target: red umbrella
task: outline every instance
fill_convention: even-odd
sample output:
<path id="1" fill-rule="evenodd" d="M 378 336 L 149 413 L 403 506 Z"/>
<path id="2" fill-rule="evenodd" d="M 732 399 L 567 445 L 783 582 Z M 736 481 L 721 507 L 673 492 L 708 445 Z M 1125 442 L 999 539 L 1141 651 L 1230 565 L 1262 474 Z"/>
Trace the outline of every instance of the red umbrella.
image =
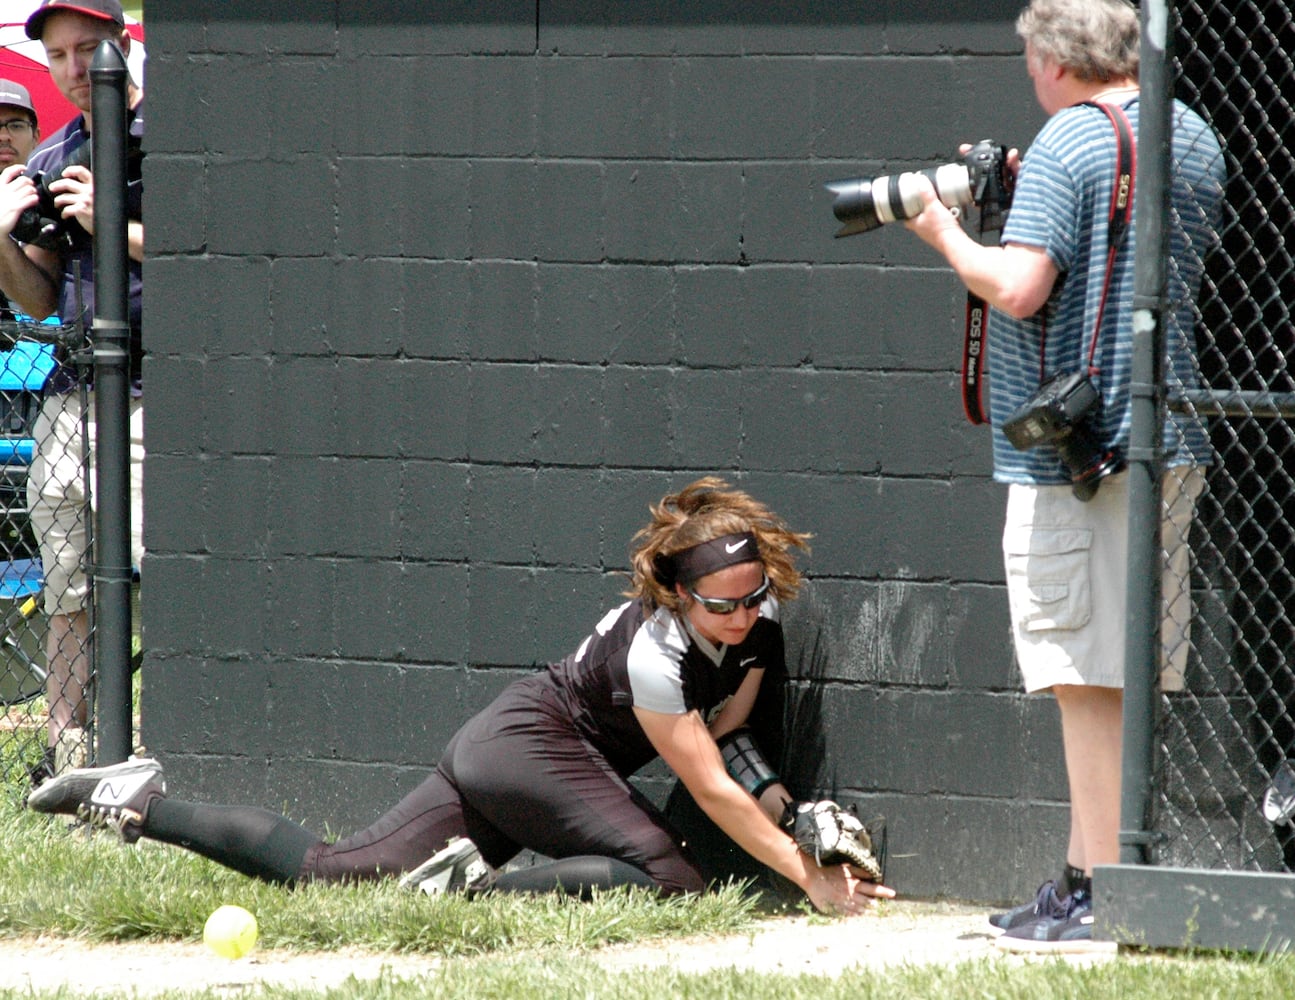
<path id="1" fill-rule="evenodd" d="M 78 113 L 76 108 L 62 96 L 51 80 L 43 46 L 27 37 L 24 27 L 28 16 L 40 6 L 41 0 L 0 0 L 0 78 L 9 79 L 27 88 L 32 98 L 42 135 L 48 136 Z M 143 25 L 128 15 L 127 24 L 132 37 L 131 51 L 128 60 L 132 78 L 142 85 L 144 60 Z"/>

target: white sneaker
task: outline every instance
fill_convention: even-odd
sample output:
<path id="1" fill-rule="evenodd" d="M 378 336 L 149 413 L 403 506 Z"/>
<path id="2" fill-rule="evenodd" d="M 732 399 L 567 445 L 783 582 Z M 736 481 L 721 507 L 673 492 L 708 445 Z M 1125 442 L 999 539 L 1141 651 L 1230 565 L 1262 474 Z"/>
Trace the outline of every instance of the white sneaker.
<path id="1" fill-rule="evenodd" d="M 443 849 L 414 869 L 402 876 L 399 883 L 401 888 L 420 891 L 430 895 L 462 891 L 474 882 L 491 874 L 491 868 L 482 858 L 474 843 L 466 837 L 456 837 Z"/>
<path id="2" fill-rule="evenodd" d="M 1270 822 L 1276 824 L 1289 822 L 1295 814 L 1295 770 L 1288 761 L 1282 761 L 1273 776 L 1271 785 L 1265 793 L 1262 805 L 1263 816 Z"/>

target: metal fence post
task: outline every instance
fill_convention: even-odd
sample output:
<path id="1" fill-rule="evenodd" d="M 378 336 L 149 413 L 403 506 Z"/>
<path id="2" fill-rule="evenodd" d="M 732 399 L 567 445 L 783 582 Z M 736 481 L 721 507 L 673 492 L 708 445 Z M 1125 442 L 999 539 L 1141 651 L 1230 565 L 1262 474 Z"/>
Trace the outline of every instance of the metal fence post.
<path id="1" fill-rule="evenodd" d="M 92 558 L 95 632 L 93 642 L 97 700 L 98 764 L 125 761 L 132 749 L 131 647 L 130 594 L 131 579 L 130 502 L 128 249 L 126 207 L 127 175 L 127 64 L 119 47 L 108 39 L 96 48 L 90 71 L 93 109 L 94 235 L 95 312 L 93 324 L 96 436 L 96 515 Z"/>
<path id="2" fill-rule="evenodd" d="M 1123 864 L 1145 864 L 1149 860 L 1151 791 L 1161 608 L 1161 440 L 1165 411 L 1162 379 L 1163 329 L 1167 274 L 1170 151 L 1172 144 L 1169 78 L 1171 53 L 1170 10 L 1165 0 L 1148 0 L 1141 7 L 1140 99 L 1135 190 L 1137 213 L 1133 316 L 1132 409 L 1129 456 L 1129 538 L 1124 701 L 1120 854 Z"/>

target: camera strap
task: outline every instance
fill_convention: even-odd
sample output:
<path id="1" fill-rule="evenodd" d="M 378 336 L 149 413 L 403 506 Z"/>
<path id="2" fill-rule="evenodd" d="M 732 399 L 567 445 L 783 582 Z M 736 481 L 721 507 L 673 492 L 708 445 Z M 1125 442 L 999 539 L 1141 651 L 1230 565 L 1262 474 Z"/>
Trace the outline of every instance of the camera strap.
<path id="1" fill-rule="evenodd" d="M 1133 212 L 1133 186 L 1136 169 L 1136 148 L 1132 128 L 1122 107 L 1096 102 L 1081 102 L 1104 112 L 1114 128 L 1117 142 L 1116 176 L 1108 213 L 1108 249 L 1103 287 L 1088 353 L 1087 366 L 1090 375 L 1097 375 L 1093 363 L 1116 257 L 1127 236 Z M 970 424 L 978 425 L 988 423 L 982 400 L 982 387 L 987 366 L 987 346 L 988 306 L 982 298 L 969 291 L 967 297 L 961 382 L 964 411 Z M 1040 382 L 1044 381 L 1043 361 L 1046 333 L 1045 324 L 1040 347 Z"/>
<path id="2" fill-rule="evenodd" d="M 988 304 L 983 298 L 968 290 L 964 328 L 961 379 L 963 408 L 968 421 L 974 425 L 980 425 L 989 422 L 983 407 L 983 380 L 985 367 L 989 313 Z M 983 244 L 986 232 L 1000 228 L 1002 215 L 998 216 L 998 224 L 992 227 L 986 225 L 986 215 L 982 210 L 978 220 L 978 234 Z"/>
<path id="3" fill-rule="evenodd" d="M 974 425 L 987 424 L 987 418 L 984 411 L 982 387 L 984 371 L 986 330 L 988 318 L 988 306 L 984 299 L 969 291 L 967 297 L 961 377 L 963 407 L 968 421 Z"/>
<path id="4" fill-rule="evenodd" d="M 1108 249 L 1102 289 L 1087 359 L 1088 373 L 1095 376 L 1099 373 L 1093 364 L 1116 257 L 1127 236 L 1133 213 L 1133 191 L 1136 168 L 1136 149 L 1132 129 L 1122 106 L 1093 102 L 1083 102 L 1087 106 L 1096 107 L 1106 115 L 1115 130 L 1117 142 L 1116 174 L 1108 216 Z"/>

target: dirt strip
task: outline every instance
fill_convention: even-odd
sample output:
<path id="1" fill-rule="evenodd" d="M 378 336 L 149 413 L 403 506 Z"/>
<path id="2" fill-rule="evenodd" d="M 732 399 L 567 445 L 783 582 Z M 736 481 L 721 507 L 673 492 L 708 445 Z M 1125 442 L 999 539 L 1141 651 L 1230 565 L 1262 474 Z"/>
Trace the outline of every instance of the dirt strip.
<path id="1" fill-rule="evenodd" d="M 880 968 L 909 964 L 949 963 L 999 956 L 984 908 L 951 903 L 891 902 L 856 918 L 832 920 L 801 915 L 764 921 L 747 934 L 610 947 L 588 954 L 611 971 L 665 965 L 682 972 L 731 967 L 789 974 L 837 974 L 851 967 Z M 410 979 L 433 975 L 442 961 L 436 957 L 372 953 L 352 949 L 317 953 L 257 950 L 237 961 L 222 959 L 198 943 L 152 943 L 90 944 L 65 937 L 0 937 L 0 989 L 64 989 L 77 996 L 122 991 L 144 997 L 175 988 L 240 990 L 259 985 L 328 988 L 354 977 L 362 981 L 377 979 L 386 969 L 394 977 Z M 1116 954 L 1113 945 L 1077 960 L 1101 960 Z"/>

